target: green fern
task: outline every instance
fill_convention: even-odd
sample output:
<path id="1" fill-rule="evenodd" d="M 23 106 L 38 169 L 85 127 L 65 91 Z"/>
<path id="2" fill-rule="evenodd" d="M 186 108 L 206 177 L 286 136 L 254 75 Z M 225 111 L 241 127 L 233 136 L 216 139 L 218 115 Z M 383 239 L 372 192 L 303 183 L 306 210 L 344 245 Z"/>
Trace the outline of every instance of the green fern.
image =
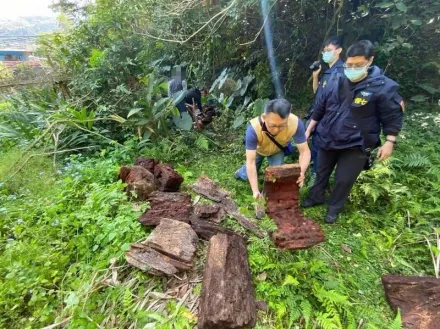
<path id="1" fill-rule="evenodd" d="M 402 323 L 400 310 L 399 308 L 396 317 L 390 327 L 390 329 L 401 329 L 403 328 Z"/>
<path id="2" fill-rule="evenodd" d="M 403 162 L 403 166 L 409 168 L 422 168 L 427 167 L 431 165 L 431 163 L 428 157 L 424 155 L 414 153 L 409 155 L 405 158 Z"/>
<path id="3" fill-rule="evenodd" d="M 196 147 L 202 150 L 208 150 L 209 148 L 209 143 L 208 139 L 204 136 L 203 135 L 199 135 L 196 140 L 195 143 Z"/>
<path id="4" fill-rule="evenodd" d="M 331 314 L 319 312 L 315 314 L 317 315 L 316 320 L 317 324 L 323 329 L 339 329 L 342 327 L 339 327 L 337 323 L 335 323 L 334 317 L 331 317 Z"/>
<path id="5" fill-rule="evenodd" d="M 302 311 L 303 317 L 305 321 L 305 328 L 308 328 L 309 323 L 313 313 L 312 307 L 309 301 L 307 300 L 303 300 L 300 305 Z"/>

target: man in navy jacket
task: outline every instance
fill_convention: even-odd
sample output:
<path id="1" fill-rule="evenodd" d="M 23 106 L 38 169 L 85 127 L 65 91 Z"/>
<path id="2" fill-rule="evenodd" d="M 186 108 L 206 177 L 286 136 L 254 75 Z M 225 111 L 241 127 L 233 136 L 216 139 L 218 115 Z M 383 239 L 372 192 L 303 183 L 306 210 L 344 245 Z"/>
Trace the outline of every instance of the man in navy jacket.
<path id="1" fill-rule="evenodd" d="M 321 140 L 321 148 L 318 156 L 319 160 L 316 180 L 309 193 L 309 197 L 302 203 L 303 207 L 310 207 L 325 202 L 325 193 L 331 173 L 336 166 L 334 188 L 328 201 L 328 210 L 324 220 L 328 223 L 335 222 L 349 195 L 351 189 L 358 176 L 365 166 L 372 150 L 380 146 L 377 155 L 380 161 L 386 159 L 392 154 L 398 133 L 401 129 L 403 120 L 403 113 L 400 103 L 402 99 L 398 92 L 398 84 L 384 75 L 378 67 L 372 66 L 374 48 L 371 42 L 367 40 L 355 42 L 347 51 L 347 58 L 344 68 L 344 75 L 334 73 L 329 80 L 328 87 L 321 96 L 315 107 L 311 122 L 306 132 L 306 137 L 310 136 L 319 122 L 318 130 Z M 381 147 L 380 134 L 382 130 L 387 139 Z"/>
<path id="2" fill-rule="evenodd" d="M 322 60 L 330 66 L 323 74 L 319 81 L 319 74 L 321 70 L 321 66 L 319 66 L 319 70 L 313 71 L 313 91 L 315 94 L 314 102 L 310 107 L 305 120 L 310 120 L 316 104 L 327 86 L 328 81 L 333 73 L 336 71 L 339 73 L 343 74 L 344 70 L 343 65 L 344 64 L 340 57 L 342 50 L 342 38 L 337 36 L 332 36 L 324 42 L 324 45 L 322 53 Z M 312 136 L 312 144 L 311 153 L 313 165 L 312 166 L 312 174 L 316 175 L 318 164 L 318 154 L 321 142 L 316 128 Z"/>

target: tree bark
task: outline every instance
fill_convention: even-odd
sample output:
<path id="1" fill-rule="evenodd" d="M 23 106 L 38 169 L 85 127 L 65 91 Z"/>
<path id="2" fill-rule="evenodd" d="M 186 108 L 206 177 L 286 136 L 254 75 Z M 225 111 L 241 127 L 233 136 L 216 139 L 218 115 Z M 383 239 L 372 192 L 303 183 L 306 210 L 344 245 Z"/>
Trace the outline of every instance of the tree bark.
<path id="1" fill-rule="evenodd" d="M 255 294 L 248 262 L 246 245 L 242 237 L 234 235 L 219 234 L 211 238 L 209 245 L 203 280 L 201 297 L 199 311 L 199 329 L 218 329 L 241 328 L 250 328 L 254 326 L 256 321 L 256 317 Z"/>

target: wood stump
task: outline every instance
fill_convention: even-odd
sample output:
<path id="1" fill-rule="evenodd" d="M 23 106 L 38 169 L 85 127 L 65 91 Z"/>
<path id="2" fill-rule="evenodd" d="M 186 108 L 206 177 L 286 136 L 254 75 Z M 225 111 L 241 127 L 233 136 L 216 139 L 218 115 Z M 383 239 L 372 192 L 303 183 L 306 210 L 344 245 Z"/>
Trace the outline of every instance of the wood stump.
<path id="1" fill-rule="evenodd" d="M 154 169 L 155 182 L 158 187 L 159 191 L 170 192 L 175 192 L 179 191 L 181 183 L 183 182 L 183 177 L 176 172 L 169 164 L 157 164 Z"/>
<path id="2" fill-rule="evenodd" d="M 163 218 L 168 218 L 188 223 L 193 210 L 190 195 L 184 193 L 176 192 L 169 193 L 156 191 L 149 197 L 150 205 L 150 209 L 147 209 L 138 220 L 144 225 L 154 226 L 158 225 Z"/>
<path id="3" fill-rule="evenodd" d="M 160 223 L 144 242 L 133 244 L 130 249 L 126 253 L 126 259 L 128 263 L 146 272 L 156 275 L 171 275 L 175 274 L 179 271 L 192 269 L 194 256 L 197 247 L 198 237 L 189 224 L 169 219 L 162 219 Z"/>
<path id="4" fill-rule="evenodd" d="M 125 167 L 125 166 L 120 168 L 119 174 L 118 178 L 127 184 L 126 191 L 130 195 L 132 195 L 132 192 L 136 194 L 135 200 L 147 200 L 150 195 L 156 190 L 155 178 L 153 174 L 141 166 Z"/>
<path id="5" fill-rule="evenodd" d="M 386 298 L 388 302 L 396 312 L 399 307 L 401 312 L 403 327 L 406 329 L 440 329 L 440 280 L 433 277 L 421 277 L 413 276 L 409 277 L 397 275 L 386 275 L 382 277 L 382 282 L 384 286 Z"/>
<path id="6" fill-rule="evenodd" d="M 204 274 L 202 288 L 199 311 L 199 316 L 198 329 L 205 329 L 251 328 L 255 325 L 256 317 L 255 294 L 251 279 L 251 275 L 248 262 L 246 245 L 242 237 L 235 235 L 219 234 L 211 238 L 209 245 Z"/>
<path id="7" fill-rule="evenodd" d="M 300 174 L 300 168 L 298 164 L 287 164 L 289 165 L 275 166 L 266 168 L 265 175 L 264 191 L 267 202 L 267 213 L 274 221 L 278 228 L 272 235 L 272 239 L 279 248 L 292 250 L 308 248 L 325 240 L 324 234 L 318 223 L 304 217 L 299 207 L 299 188 L 296 182 Z"/>

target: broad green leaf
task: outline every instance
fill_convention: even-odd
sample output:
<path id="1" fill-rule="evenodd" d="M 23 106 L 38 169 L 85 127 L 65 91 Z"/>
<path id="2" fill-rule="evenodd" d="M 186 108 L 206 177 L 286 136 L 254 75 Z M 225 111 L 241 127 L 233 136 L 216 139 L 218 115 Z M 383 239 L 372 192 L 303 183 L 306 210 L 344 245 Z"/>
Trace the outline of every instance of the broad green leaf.
<path id="1" fill-rule="evenodd" d="M 423 24 L 421 20 L 415 19 L 416 20 L 411 20 L 411 23 L 417 26 L 419 26 Z"/>
<path id="2" fill-rule="evenodd" d="M 410 98 L 411 101 L 418 102 L 423 102 L 427 100 L 429 98 L 423 95 L 415 95 L 417 96 L 412 96 L 414 97 Z"/>
<path id="3" fill-rule="evenodd" d="M 127 119 L 131 117 L 133 115 L 143 110 L 143 108 L 135 108 L 131 109 L 127 116 Z"/>
<path id="4" fill-rule="evenodd" d="M 396 8 L 400 11 L 406 13 L 408 9 L 406 5 L 402 2 L 398 2 L 397 4 L 396 2 Z"/>
<path id="5" fill-rule="evenodd" d="M 395 4 L 392 2 L 384 2 L 377 4 L 375 7 L 384 9 L 392 7 Z"/>
<path id="6" fill-rule="evenodd" d="M 234 121 L 232 127 L 234 129 L 236 129 L 242 125 L 245 121 L 245 117 L 242 115 L 238 116 Z"/>
<path id="7" fill-rule="evenodd" d="M 291 275 L 287 275 L 283 283 L 283 286 L 288 285 L 298 286 L 299 284 L 298 280 L 292 276 Z"/>
<path id="8" fill-rule="evenodd" d="M 192 129 L 193 125 L 193 121 L 191 117 L 187 112 L 184 112 L 180 115 L 182 116 L 175 116 L 173 117 L 173 121 L 178 129 L 189 131 Z"/>

